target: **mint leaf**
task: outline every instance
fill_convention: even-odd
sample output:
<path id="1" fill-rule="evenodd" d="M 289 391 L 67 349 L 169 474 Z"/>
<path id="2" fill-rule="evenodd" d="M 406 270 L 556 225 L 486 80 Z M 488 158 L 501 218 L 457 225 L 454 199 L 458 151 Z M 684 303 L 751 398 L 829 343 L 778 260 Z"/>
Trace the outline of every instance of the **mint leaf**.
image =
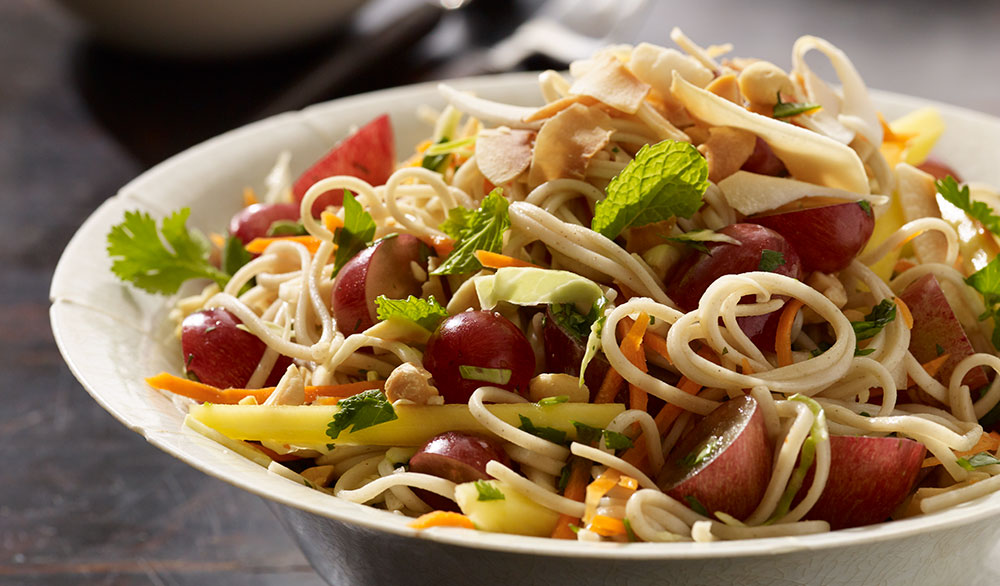
<path id="1" fill-rule="evenodd" d="M 995 215 L 993 209 L 984 202 L 971 201 L 969 186 L 965 185 L 960 187 L 954 177 L 949 176 L 935 182 L 938 193 L 947 201 L 965 212 L 969 216 L 978 221 L 988 230 L 994 234 L 1000 235 L 1000 216 Z"/>
<path id="2" fill-rule="evenodd" d="M 758 267 L 758 271 L 775 272 L 779 266 L 786 264 L 786 260 L 781 252 L 767 249 L 763 249 L 761 255 Z"/>
<path id="3" fill-rule="evenodd" d="M 376 229 L 376 225 L 372 217 L 361 205 L 349 191 L 345 190 L 343 199 L 344 221 L 344 226 L 337 229 L 333 240 L 337 247 L 334 259 L 334 267 L 332 276 L 336 276 L 341 268 L 356 254 L 372 243 Z"/>
<path id="4" fill-rule="evenodd" d="M 448 311 L 431 296 L 425 300 L 411 295 L 404 299 L 390 299 L 384 295 L 380 295 L 375 300 L 377 318 L 382 321 L 386 320 L 392 317 L 398 317 L 409 320 L 429 331 L 434 331 L 442 320 L 448 316 Z"/>
<path id="5" fill-rule="evenodd" d="M 338 401 L 339 410 L 329 424 L 326 433 L 331 439 L 336 440 L 340 433 L 349 428 L 353 432 L 397 419 L 397 415 L 383 392 L 378 389 L 371 389 Z"/>
<path id="6" fill-rule="evenodd" d="M 474 483 L 478 493 L 477 501 L 482 501 L 505 500 L 505 494 L 494 484 L 485 480 L 476 480 Z"/>
<path id="7" fill-rule="evenodd" d="M 853 328 L 856 335 L 857 340 L 865 340 L 873 337 L 880 332 L 883 328 L 894 320 L 896 316 L 896 305 L 891 299 L 883 299 L 879 304 L 875 306 L 869 314 L 865 316 L 865 320 L 861 321 L 851 322 Z"/>
<path id="8" fill-rule="evenodd" d="M 478 250 L 500 253 L 503 235 L 510 225 L 508 211 L 509 202 L 503 197 L 501 188 L 496 188 L 488 194 L 477 211 L 449 211 L 449 217 L 441 226 L 442 231 L 457 240 L 454 249 L 440 266 L 431 273 L 435 275 L 461 274 L 473 272 L 482 268 L 474 253 Z"/>
<path id="9" fill-rule="evenodd" d="M 107 236 L 107 251 L 112 261 L 112 272 L 121 279 L 151 293 L 174 294 L 186 280 L 196 278 L 206 278 L 214 280 L 221 288 L 229 281 L 229 275 L 213 266 L 208 260 L 209 246 L 203 235 L 194 230 L 190 231 L 186 228 L 186 222 L 190 214 L 190 209 L 186 207 L 163 219 L 159 229 L 155 220 L 148 214 L 136 211 L 126 211 L 123 222 L 112 227 Z"/>
<path id="10" fill-rule="evenodd" d="M 645 145 L 639 150 L 634 159 L 607 185 L 607 198 L 597 203 L 592 225 L 593 230 L 611 239 L 615 238 L 627 227 L 644 225 L 679 216 L 689 218 L 702 206 L 702 197 L 709 184 L 707 162 L 692 144 L 667 140 L 653 145 Z"/>
<path id="11" fill-rule="evenodd" d="M 1000 313 L 1000 257 L 996 257 L 981 269 L 965 279 L 966 284 L 972 287 L 983 296 L 986 311 L 980 316 L 980 320 L 994 318 L 994 327 L 992 339 L 993 346 L 1000 350 L 1000 321 L 998 317 Z"/>
<path id="12" fill-rule="evenodd" d="M 550 427 L 536 427 L 528 417 L 519 414 L 520 424 L 519 429 L 542 439 L 558 444 L 564 444 L 566 440 L 566 434 L 564 431 Z"/>
<path id="13" fill-rule="evenodd" d="M 1000 464 L 1000 459 L 986 452 L 980 452 L 968 458 L 960 458 L 956 461 L 959 465 L 967 470 L 972 471 L 977 468 L 996 464 Z"/>
<path id="14" fill-rule="evenodd" d="M 821 105 L 813 103 L 801 102 L 782 102 L 779 92 L 776 105 L 773 107 L 772 116 L 775 118 L 783 118 L 790 117 L 820 109 Z"/>

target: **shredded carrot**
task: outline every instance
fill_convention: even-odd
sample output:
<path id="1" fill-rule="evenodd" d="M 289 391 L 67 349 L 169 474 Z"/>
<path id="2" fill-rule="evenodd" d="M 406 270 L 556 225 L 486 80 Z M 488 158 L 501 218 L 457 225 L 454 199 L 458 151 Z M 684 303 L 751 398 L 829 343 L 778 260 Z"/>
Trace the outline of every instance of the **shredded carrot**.
<path id="1" fill-rule="evenodd" d="M 624 535 L 626 531 L 623 521 L 616 518 L 603 515 L 595 515 L 588 526 L 589 530 L 602 536 L 609 537 L 619 535 Z"/>
<path id="2" fill-rule="evenodd" d="M 673 362 L 670 357 L 665 338 L 651 331 L 647 330 L 643 337 L 643 343 L 644 347 L 662 356 L 668 363 L 673 364 Z"/>
<path id="3" fill-rule="evenodd" d="M 742 373 L 746 375 L 751 375 L 755 373 L 753 369 L 745 356 L 742 360 Z"/>
<path id="4" fill-rule="evenodd" d="M 302 236 L 290 236 L 278 237 L 256 238 L 246 245 L 246 250 L 251 253 L 256 254 L 260 254 L 264 252 L 268 246 L 274 242 L 297 242 L 304 245 L 308 249 L 311 254 L 315 254 L 323 240 L 308 235 Z"/>
<path id="5" fill-rule="evenodd" d="M 981 452 L 992 452 L 996 453 L 997 449 L 1000 448 L 1000 433 L 992 430 L 991 432 L 982 434 L 976 444 L 969 450 L 961 452 L 955 452 L 955 457 L 965 457 L 977 454 Z M 924 460 L 921 467 L 928 467 L 940 464 L 940 460 L 936 457 L 932 456 Z"/>
<path id="6" fill-rule="evenodd" d="M 630 328 L 621 343 L 621 350 L 628 360 L 640 370 L 644 372 L 648 370 L 642 344 L 645 332 L 649 323 L 649 315 L 642 311 Z M 629 409 L 636 409 L 645 411 L 648 403 L 648 394 L 637 386 L 629 383 L 630 395 Z"/>
<path id="7" fill-rule="evenodd" d="M 597 103 L 596 99 L 589 96 L 581 95 L 571 95 L 551 102 L 540 108 L 525 118 L 523 122 L 531 122 L 551 117 L 576 103 L 589 107 Z"/>
<path id="8" fill-rule="evenodd" d="M 432 144 L 432 140 L 423 140 L 415 148 L 416 152 L 423 154 Z"/>
<path id="9" fill-rule="evenodd" d="M 429 243 L 439 257 L 444 258 L 448 256 L 452 251 L 454 249 L 455 241 L 446 236 L 440 235 L 432 235 L 429 239 Z"/>
<path id="10" fill-rule="evenodd" d="M 243 196 L 244 208 L 259 203 L 255 193 L 254 189 L 248 186 L 243 189 Z"/>
<path id="11" fill-rule="evenodd" d="M 255 442 L 245 442 L 250 446 L 262 452 L 276 462 L 288 462 L 302 459 L 302 457 L 291 453 L 283 454 L 276 452 L 267 447 Z"/>
<path id="12" fill-rule="evenodd" d="M 218 233 L 213 232 L 209 235 L 209 239 L 216 248 L 221 249 L 225 248 L 226 241 L 226 237 Z"/>
<path id="13" fill-rule="evenodd" d="M 145 379 L 149 385 L 160 390 L 167 391 L 199 401 L 221 404 L 236 404 L 247 397 L 252 397 L 259 403 L 265 401 L 276 388 L 268 387 L 257 389 L 247 389 L 235 388 L 223 389 L 164 372 Z M 355 395 L 363 391 L 384 386 L 384 381 L 361 381 L 363 382 L 333 385 L 305 386 L 305 395 L 308 403 L 320 397 L 331 397 L 342 398 Z"/>
<path id="14" fill-rule="evenodd" d="M 465 515 L 456 512 L 435 510 L 422 515 L 409 523 L 409 527 L 416 529 L 425 529 L 433 527 L 456 527 L 461 528 L 474 529 L 475 526 L 471 519 Z"/>
<path id="15" fill-rule="evenodd" d="M 905 259 L 901 259 L 896 262 L 893 268 L 893 273 L 901 273 L 907 270 L 916 266 L 915 263 Z"/>
<path id="16" fill-rule="evenodd" d="M 344 221 L 339 216 L 328 210 L 324 210 L 321 214 L 321 220 L 324 227 L 332 233 L 344 226 Z"/>
<path id="17" fill-rule="evenodd" d="M 901 316 L 908 329 L 913 329 L 914 321 L 911 311 L 903 300 L 895 296 L 894 300 L 899 310 Z"/>
<path id="18" fill-rule="evenodd" d="M 621 293 L 621 302 L 624 302 L 635 297 L 639 296 L 636 292 L 624 284 L 619 281 L 615 280 L 614 283 L 617 286 Z"/>
<path id="19" fill-rule="evenodd" d="M 779 366 L 787 366 L 792 364 L 793 360 L 791 348 L 791 332 L 795 317 L 805 303 L 798 299 L 793 299 L 787 302 L 780 316 L 775 341 L 775 347 Z M 744 373 L 747 374 L 746 369 L 744 367 Z"/>
<path id="20" fill-rule="evenodd" d="M 476 250 L 474 254 L 479 262 L 485 267 L 495 269 L 510 267 L 528 267 L 541 268 L 535 264 L 505 255 L 484 250 Z"/>
<path id="21" fill-rule="evenodd" d="M 609 491 L 617 485 L 620 479 L 620 473 L 612 469 L 607 469 L 599 476 L 587 485 L 585 492 L 585 513 L 583 518 L 583 522 L 589 524 L 596 513 L 597 507 L 601 498 Z"/>
<path id="22" fill-rule="evenodd" d="M 635 491 L 639 488 L 638 480 L 630 476 L 622 475 L 620 479 L 618 484 L 623 487 L 630 490 Z"/>
<path id="23" fill-rule="evenodd" d="M 946 353 L 922 364 L 923 369 L 932 377 L 936 376 L 940 369 L 950 357 L 950 354 Z M 907 374 L 907 389 L 913 386 L 917 383 Z"/>
<path id="24" fill-rule="evenodd" d="M 622 376 L 613 368 L 609 368 L 601 385 L 593 400 L 594 403 L 608 403 L 613 402 L 619 391 L 623 380 Z"/>
<path id="25" fill-rule="evenodd" d="M 570 473 L 563 496 L 582 503 L 586 495 L 586 490 L 590 477 L 591 463 L 583 458 L 573 457 L 570 463 Z M 570 526 L 575 524 L 579 526 L 580 518 L 565 514 L 560 514 L 556 526 L 551 535 L 552 538 L 561 539 L 575 539 L 575 535 Z"/>

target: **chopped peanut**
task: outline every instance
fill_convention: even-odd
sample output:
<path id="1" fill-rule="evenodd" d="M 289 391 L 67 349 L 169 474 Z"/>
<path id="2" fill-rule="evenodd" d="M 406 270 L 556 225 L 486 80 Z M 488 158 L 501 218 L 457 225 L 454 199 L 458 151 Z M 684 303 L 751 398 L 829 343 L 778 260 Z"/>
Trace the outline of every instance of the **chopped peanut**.
<path id="1" fill-rule="evenodd" d="M 389 402 L 394 403 L 400 400 L 405 400 L 420 405 L 439 403 L 440 399 L 438 389 L 429 382 L 431 375 L 427 370 L 411 363 L 404 363 L 394 369 L 387 379 L 385 385 L 385 393 Z"/>

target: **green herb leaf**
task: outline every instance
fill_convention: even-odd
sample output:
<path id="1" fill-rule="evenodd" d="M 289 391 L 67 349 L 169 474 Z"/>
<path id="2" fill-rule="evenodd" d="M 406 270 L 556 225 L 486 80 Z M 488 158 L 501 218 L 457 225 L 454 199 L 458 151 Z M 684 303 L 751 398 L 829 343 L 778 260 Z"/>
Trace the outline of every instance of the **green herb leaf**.
<path id="1" fill-rule="evenodd" d="M 681 464 L 689 468 L 692 468 L 706 461 L 718 452 L 719 449 L 723 447 L 724 442 L 723 438 L 716 436 L 712 436 L 698 446 L 697 446 L 681 460 Z"/>
<path id="2" fill-rule="evenodd" d="M 448 311 L 431 296 L 425 300 L 411 295 L 404 299 L 390 299 L 383 295 L 379 295 L 375 301 L 378 320 L 386 320 L 392 317 L 399 317 L 413 322 L 429 331 L 434 331 L 442 320 L 448 316 Z"/>
<path id="3" fill-rule="evenodd" d="M 594 445 L 603 437 L 605 441 L 605 446 L 613 450 L 621 450 L 633 447 L 633 441 L 627 436 L 621 433 L 595 427 L 576 421 L 571 421 L 577 432 L 577 442 L 587 445 Z"/>
<path id="4" fill-rule="evenodd" d="M 711 254 L 704 242 L 722 242 L 737 245 L 741 245 L 740 241 L 727 235 L 715 232 L 707 229 L 688 232 L 680 235 L 665 238 L 666 240 L 684 244 L 706 254 Z"/>
<path id="5" fill-rule="evenodd" d="M 627 436 L 621 433 L 605 429 L 602 433 L 604 437 L 606 447 L 613 450 L 622 450 L 631 448 L 634 445 L 632 440 Z"/>
<path id="6" fill-rule="evenodd" d="M 864 340 L 872 338 L 880 332 L 883 328 L 894 320 L 896 316 L 896 305 L 892 299 L 882 299 L 862 321 L 851 322 L 853 328 L 856 335 L 857 340 Z"/>
<path id="7" fill-rule="evenodd" d="M 494 484 L 485 480 L 476 480 L 474 483 L 478 493 L 477 501 L 484 501 L 505 500 L 505 494 Z"/>
<path id="8" fill-rule="evenodd" d="M 861 357 L 869 355 L 875 352 L 876 348 L 864 348 L 864 349 L 856 347 L 854 354 L 854 356 L 861 356 Z"/>
<path id="9" fill-rule="evenodd" d="M 349 191 L 345 190 L 343 199 L 344 225 L 336 230 L 334 242 L 337 246 L 334 259 L 334 267 L 332 275 L 335 277 L 346 263 L 359 252 L 372 243 L 376 229 L 376 225 L 372 217 L 355 198 Z"/>
<path id="10" fill-rule="evenodd" d="M 206 278 L 214 280 L 222 288 L 228 281 L 230 276 L 211 265 L 208 259 L 209 247 L 206 239 L 196 230 L 189 231 L 185 225 L 190 213 L 190 208 L 184 208 L 163 219 L 159 229 L 155 220 L 148 214 L 136 211 L 125 212 L 124 221 L 112 227 L 107 236 L 107 251 L 112 260 L 112 271 L 119 278 L 151 293 L 174 294 L 186 280 L 196 278 Z"/>
<path id="11" fill-rule="evenodd" d="M 623 519 L 623 524 L 625 528 L 627 537 L 629 542 L 638 542 L 639 540 L 632 528 L 630 520 L 627 517 Z"/>
<path id="12" fill-rule="evenodd" d="M 480 270 L 482 266 L 474 255 L 476 249 L 499 253 L 502 248 L 503 233 L 509 228 L 510 222 L 507 210 L 510 203 L 503 197 L 501 188 L 496 188 L 484 199 L 479 209 L 474 211 L 454 211 L 461 208 L 453 208 L 449 213 L 449 217 L 441 226 L 442 231 L 458 241 L 444 262 L 431 273 L 437 275 L 463 274 Z"/>
<path id="13" fill-rule="evenodd" d="M 996 464 L 1000 464 L 1000 459 L 986 452 L 980 452 L 968 458 L 960 458 L 956 461 L 959 465 L 967 470 L 972 471 L 977 468 Z"/>
<path id="14" fill-rule="evenodd" d="M 759 262 L 758 271 L 775 272 L 779 266 L 786 264 L 786 260 L 781 252 L 767 249 L 763 249 L 761 253 L 761 258 Z"/>
<path id="15" fill-rule="evenodd" d="M 563 304 L 550 304 L 550 313 L 556 324 L 563 330 L 569 333 L 579 340 L 582 340 L 588 336 L 590 332 L 591 326 L 596 316 L 584 315 L 575 309 L 575 305 L 571 303 Z M 591 310 L 591 314 L 595 313 Z"/>
<path id="16" fill-rule="evenodd" d="M 557 490 L 560 494 L 564 493 L 569 481 L 571 475 L 572 469 L 572 464 L 568 462 L 561 468 L 560 476 L 557 482 Z"/>
<path id="17" fill-rule="evenodd" d="M 996 257 L 984 267 L 967 278 L 964 282 L 979 292 L 983 297 L 986 310 L 978 319 L 982 320 L 993 318 L 994 322 L 994 328 L 992 338 L 992 342 L 995 348 L 1000 349 L 1000 309 L 1000 257 Z"/>
<path id="18" fill-rule="evenodd" d="M 679 216 L 689 218 L 701 207 L 703 195 L 709 185 L 707 162 L 692 144 L 667 140 L 653 145 L 645 145 L 638 152 L 635 158 L 607 185 L 607 198 L 598 202 L 592 224 L 593 230 L 611 239 L 615 238 L 627 227 L 645 225 Z"/>
<path id="19" fill-rule="evenodd" d="M 543 398 L 536 403 L 540 406 L 550 406 L 568 402 L 569 398 L 567 395 L 561 395 L 548 397 Z"/>
<path id="20" fill-rule="evenodd" d="M 821 105 L 813 103 L 801 102 L 782 102 L 779 92 L 776 105 L 773 107 L 772 116 L 775 118 L 785 118 L 790 117 L 820 109 Z"/>
<path id="21" fill-rule="evenodd" d="M 856 202 L 858 206 L 859 205 L 869 218 L 873 217 L 873 213 L 871 203 L 866 200 L 859 200 Z"/>
<path id="22" fill-rule="evenodd" d="M 994 234 L 1000 235 L 1000 217 L 995 214 L 993 209 L 984 202 L 971 200 L 969 187 L 965 185 L 960 187 L 954 177 L 948 176 L 943 179 L 936 181 L 936 187 L 939 194 L 947 201 L 965 212 L 970 217 L 978 221 L 988 230 Z"/>
<path id="23" fill-rule="evenodd" d="M 222 253 L 221 264 L 222 271 L 229 275 L 233 275 L 248 262 L 253 259 L 253 254 L 247 251 L 241 240 L 231 235 L 227 237 Z"/>
<path id="24" fill-rule="evenodd" d="M 430 155 L 430 149 L 425 153 L 421 161 L 421 167 L 438 173 L 445 164 L 450 156 L 450 152 L 436 153 Z M 450 140 L 446 137 L 442 137 L 436 144 L 446 144 Z"/>
<path id="25" fill-rule="evenodd" d="M 326 433 L 331 439 L 336 440 L 340 433 L 349 428 L 353 432 L 397 419 L 397 415 L 383 392 L 378 389 L 372 389 L 338 401 L 339 410 L 329 424 Z"/>
<path id="26" fill-rule="evenodd" d="M 508 383 L 512 375 L 512 371 L 509 369 L 493 368 L 468 365 L 459 365 L 459 370 L 461 378 L 468 380 L 480 381 L 493 384 L 504 385 Z"/>
<path id="27" fill-rule="evenodd" d="M 308 232 L 300 221 L 281 220 L 277 220 L 270 225 L 267 231 L 267 236 L 270 237 L 296 236 L 307 235 Z"/>
<path id="28" fill-rule="evenodd" d="M 687 502 L 690 508 L 695 512 L 703 516 L 708 517 L 710 516 L 707 510 L 703 504 L 693 495 L 686 495 L 684 498 Z"/>
<path id="29" fill-rule="evenodd" d="M 558 444 L 564 444 L 566 440 L 566 432 L 550 427 L 536 427 L 528 417 L 519 414 L 520 423 L 519 428 L 524 431 L 542 439 Z"/>

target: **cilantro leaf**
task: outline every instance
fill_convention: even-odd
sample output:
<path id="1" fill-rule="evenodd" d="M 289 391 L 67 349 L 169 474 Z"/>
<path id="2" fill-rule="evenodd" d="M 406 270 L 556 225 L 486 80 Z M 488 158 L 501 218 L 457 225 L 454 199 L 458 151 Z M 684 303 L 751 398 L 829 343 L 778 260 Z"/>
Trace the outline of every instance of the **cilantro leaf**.
<path id="1" fill-rule="evenodd" d="M 376 230 L 376 225 L 372 217 L 361 205 L 349 191 L 345 190 L 343 199 L 344 219 L 344 225 L 336 230 L 334 242 L 337 246 L 334 259 L 334 268 L 332 276 L 336 276 L 340 269 L 356 254 L 371 244 Z"/>
<path id="2" fill-rule="evenodd" d="M 786 264 L 786 260 L 781 252 L 768 249 L 762 249 L 761 256 L 758 267 L 758 271 L 775 272 L 779 266 Z"/>
<path id="3" fill-rule="evenodd" d="M 247 251 L 241 240 L 231 235 L 226 240 L 222 253 L 221 266 L 222 271 L 229 275 L 233 275 L 244 265 L 253 259 L 253 254 Z"/>
<path id="4" fill-rule="evenodd" d="M 1000 216 L 995 215 L 993 209 L 982 201 L 971 201 L 969 186 L 965 185 L 960 187 L 954 177 L 949 176 L 935 182 L 938 193 L 947 201 L 965 212 L 970 217 L 978 221 L 988 230 L 994 234 L 1000 235 Z"/>
<path id="5" fill-rule="evenodd" d="M 345 430 L 358 431 L 382 423 L 397 419 L 397 415 L 383 392 L 378 389 L 372 389 L 338 401 L 339 410 L 329 424 L 326 433 L 334 441 Z"/>
<path id="6" fill-rule="evenodd" d="M 740 245 L 740 241 L 727 235 L 715 232 L 707 228 L 702 230 L 697 230 L 666 238 L 667 240 L 684 244 L 706 254 L 710 254 L 708 247 L 703 243 L 708 242 L 719 242 Z"/>
<path id="7" fill-rule="evenodd" d="M 570 334 L 581 342 L 590 332 L 590 328 L 593 321 L 590 315 L 585 315 L 576 310 L 575 305 L 571 303 L 565 304 L 557 304 L 549 304 L 549 314 L 558 326 L 565 332 Z"/>
<path id="8" fill-rule="evenodd" d="M 653 145 L 645 145 L 639 150 L 634 159 L 607 185 L 607 198 L 597 203 L 592 225 L 593 230 L 611 239 L 616 238 L 626 227 L 646 225 L 679 216 L 689 218 L 702 206 L 702 197 L 709 184 L 707 162 L 692 144 L 667 140 Z"/>
<path id="9" fill-rule="evenodd" d="M 296 236 L 307 235 L 308 233 L 301 221 L 282 220 L 278 220 L 271 223 L 267 231 L 267 237 Z"/>
<path id="10" fill-rule="evenodd" d="M 687 495 L 684 497 L 687 502 L 690 508 L 695 512 L 703 516 L 708 517 L 710 516 L 707 510 L 703 504 L 693 495 Z"/>
<path id="11" fill-rule="evenodd" d="M 856 202 L 858 206 L 859 205 L 869 218 L 873 218 L 873 212 L 872 207 L 870 202 L 866 200 L 859 200 Z"/>
<path id="12" fill-rule="evenodd" d="M 383 321 L 393 317 L 399 317 L 409 320 L 430 331 L 434 331 L 442 320 L 448 316 L 448 311 L 431 296 L 425 300 L 411 295 L 404 299 L 390 299 L 384 295 L 380 295 L 375 300 L 377 318 Z"/>
<path id="13" fill-rule="evenodd" d="M 882 330 L 885 326 L 893 321 L 896 316 L 896 304 L 890 299 L 882 299 L 862 321 L 850 322 L 856 335 L 857 340 L 864 340 L 872 338 Z"/>
<path id="14" fill-rule="evenodd" d="M 1000 327 L 998 327 L 1000 312 L 1000 257 L 996 257 L 981 269 L 965 279 L 966 283 L 980 293 L 983 297 L 986 310 L 979 320 L 994 318 L 994 327 L 992 339 L 993 346 L 1000 350 Z"/>
<path id="15" fill-rule="evenodd" d="M 631 448 L 634 444 L 630 438 L 624 434 L 605 429 L 595 427 L 576 421 L 571 421 L 577 431 L 577 442 L 587 445 L 591 445 L 596 444 L 602 436 L 605 441 L 605 446 L 613 450 L 619 450 Z"/>
<path id="16" fill-rule="evenodd" d="M 633 447 L 633 441 L 627 436 L 621 433 L 605 429 L 602 433 L 604 437 L 606 447 L 613 450 L 621 450 Z"/>
<path id="17" fill-rule="evenodd" d="M 459 365 L 459 372 L 462 379 L 478 381 L 500 385 L 504 385 L 508 383 L 512 375 L 512 371 L 509 369 L 484 367 L 469 365 Z"/>
<path id="18" fill-rule="evenodd" d="M 209 245 L 202 235 L 196 231 L 189 231 L 185 225 L 190 213 L 190 208 L 184 208 L 163 219 L 159 229 L 155 220 L 148 214 L 137 211 L 127 211 L 123 222 L 112 227 L 107 236 L 107 251 L 112 260 L 112 271 L 119 278 L 151 293 L 174 294 L 186 280 L 196 278 L 206 278 L 214 280 L 221 288 L 229 281 L 229 275 L 213 266 L 209 261 Z"/>
<path id="19" fill-rule="evenodd" d="M 558 444 L 564 444 L 566 440 L 566 432 L 550 427 L 536 427 L 528 417 L 519 414 L 520 424 L 519 429 L 542 439 Z"/>
<path id="20" fill-rule="evenodd" d="M 782 102 L 779 92 L 777 103 L 773 106 L 772 116 L 775 118 L 783 118 L 790 117 L 820 109 L 821 105 L 813 103 L 803 102 Z"/>
<path id="21" fill-rule="evenodd" d="M 491 252 L 501 252 L 503 234 L 510 225 L 508 211 L 509 202 L 503 197 L 501 188 L 497 188 L 484 198 L 479 210 L 449 211 L 449 217 L 441 226 L 442 231 L 457 240 L 453 250 L 444 261 L 432 274 L 437 275 L 463 274 L 479 270 L 482 266 L 474 255 L 476 250 L 485 250 Z"/>
<path id="22" fill-rule="evenodd" d="M 477 501 L 482 501 L 505 500 L 505 494 L 494 484 L 485 480 L 476 480 L 474 483 L 478 493 Z"/>

